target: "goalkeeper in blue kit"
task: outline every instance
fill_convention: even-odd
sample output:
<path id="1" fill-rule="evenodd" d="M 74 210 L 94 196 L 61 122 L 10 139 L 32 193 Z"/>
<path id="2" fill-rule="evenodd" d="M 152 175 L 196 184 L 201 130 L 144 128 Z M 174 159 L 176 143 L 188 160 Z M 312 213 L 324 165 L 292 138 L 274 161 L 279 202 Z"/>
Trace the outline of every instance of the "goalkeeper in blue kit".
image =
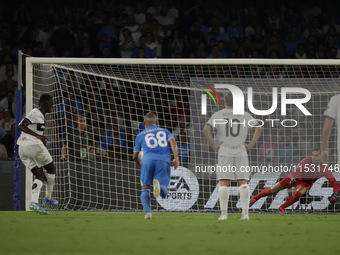
<path id="1" fill-rule="evenodd" d="M 157 124 L 157 116 L 152 112 L 148 112 L 144 118 L 145 130 L 138 134 L 135 140 L 135 144 L 133 154 L 133 159 L 137 164 L 141 166 L 141 183 L 142 187 L 141 200 L 145 213 L 145 219 L 151 219 L 152 217 L 150 205 L 150 194 L 151 184 L 153 187 L 153 192 L 155 199 L 159 196 L 166 198 L 168 193 L 167 188 L 170 182 L 171 176 L 171 172 L 170 168 L 171 162 L 171 156 L 170 145 L 175 158 L 172 163 L 175 169 L 179 166 L 178 151 L 176 142 L 172 134 L 167 129 L 158 127 Z M 143 150 L 143 156 L 140 161 L 139 154 Z"/>

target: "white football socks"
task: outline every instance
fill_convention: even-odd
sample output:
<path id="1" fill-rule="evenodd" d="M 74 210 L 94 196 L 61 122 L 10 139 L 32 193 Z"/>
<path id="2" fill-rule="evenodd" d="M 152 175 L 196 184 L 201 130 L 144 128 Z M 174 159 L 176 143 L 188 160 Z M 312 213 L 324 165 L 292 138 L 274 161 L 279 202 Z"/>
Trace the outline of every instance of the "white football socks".
<path id="1" fill-rule="evenodd" d="M 50 200 L 52 195 L 53 189 L 55 182 L 55 174 L 52 174 L 46 173 L 47 184 L 46 187 L 46 197 Z"/>
<path id="2" fill-rule="evenodd" d="M 219 199 L 220 203 L 221 215 L 227 215 L 228 207 L 229 194 L 228 187 L 226 186 L 220 186 L 219 191 Z"/>
<path id="3" fill-rule="evenodd" d="M 243 184 L 239 187 L 240 191 L 240 195 L 242 210 L 242 217 L 246 216 L 248 215 L 249 207 L 250 195 L 249 188 L 248 184 Z"/>
<path id="4" fill-rule="evenodd" d="M 41 180 L 37 179 L 35 179 L 33 183 L 33 185 L 36 184 L 36 186 L 33 190 L 32 188 L 32 196 L 31 201 L 35 203 L 38 203 L 38 201 L 40 193 L 43 183 Z"/>

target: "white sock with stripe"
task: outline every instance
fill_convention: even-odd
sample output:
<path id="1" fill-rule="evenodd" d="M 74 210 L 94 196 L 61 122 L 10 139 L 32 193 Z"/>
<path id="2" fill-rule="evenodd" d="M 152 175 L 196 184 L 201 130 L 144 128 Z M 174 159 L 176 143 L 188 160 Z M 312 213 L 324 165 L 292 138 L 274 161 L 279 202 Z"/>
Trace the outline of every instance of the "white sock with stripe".
<path id="1" fill-rule="evenodd" d="M 228 187 L 226 186 L 220 186 L 219 191 L 219 197 L 221 213 L 223 215 L 227 215 L 228 208 L 229 194 Z"/>

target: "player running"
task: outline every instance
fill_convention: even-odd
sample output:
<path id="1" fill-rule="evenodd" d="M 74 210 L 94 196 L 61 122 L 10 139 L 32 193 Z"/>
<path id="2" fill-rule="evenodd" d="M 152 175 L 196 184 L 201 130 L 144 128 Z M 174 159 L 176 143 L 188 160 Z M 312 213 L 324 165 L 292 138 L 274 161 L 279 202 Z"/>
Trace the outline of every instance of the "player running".
<path id="1" fill-rule="evenodd" d="M 339 189 L 339 186 L 331 171 L 328 168 L 327 164 L 322 164 L 321 157 L 321 153 L 319 148 L 315 148 L 312 152 L 312 157 L 304 158 L 295 169 L 284 178 L 280 181 L 270 188 L 266 188 L 257 195 L 253 197 L 250 201 L 250 206 L 252 206 L 256 201 L 262 197 L 271 195 L 275 194 L 284 189 L 289 188 L 296 187 L 296 191 L 295 194 L 288 198 L 286 202 L 279 207 L 278 213 L 285 213 L 285 208 L 293 204 L 301 198 L 312 186 L 316 181 L 318 179 L 322 177 L 326 177 L 333 187 L 333 191 L 332 195 L 328 198 L 332 205 L 336 202 L 336 196 Z"/>
<path id="2" fill-rule="evenodd" d="M 176 142 L 171 133 L 167 129 L 156 126 L 157 124 L 157 116 L 153 113 L 149 111 L 144 118 L 145 130 L 138 134 L 135 140 L 134 152 L 132 156 L 137 165 L 141 167 L 141 183 L 142 187 L 141 200 L 145 213 L 145 219 L 151 219 L 152 217 L 150 205 L 150 195 L 151 183 L 153 186 L 153 193 L 156 199 L 159 195 L 163 198 L 166 198 L 168 193 L 167 188 L 170 182 L 171 176 L 171 172 L 170 168 L 171 162 L 171 154 L 169 142 L 174 155 L 173 166 L 174 164 L 175 170 L 179 165 L 178 151 Z M 143 153 L 143 157 L 141 163 L 138 156 L 142 149 Z"/>
<path id="3" fill-rule="evenodd" d="M 47 137 L 43 135 L 45 128 L 45 114 L 52 112 L 53 101 L 51 96 L 47 94 L 43 94 L 40 98 L 39 103 L 39 108 L 35 108 L 19 123 L 18 127 L 22 132 L 17 142 L 19 146 L 19 155 L 26 169 L 31 171 L 35 178 L 32 188 L 32 193 L 31 202 L 29 206 L 30 209 L 40 214 L 48 214 L 48 212 L 39 205 L 38 200 L 43 183 L 45 180 L 47 185 L 46 192 L 46 197 L 43 202 L 44 205 L 57 205 L 58 201 L 53 199 L 51 196 L 55 182 L 55 167 L 51 156 L 46 147 L 47 143 Z M 47 172 L 45 176 L 43 169 L 44 167 Z"/>
<path id="4" fill-rule="evenodd" d="M 246 171 L 242 171 L 242 167 L 246 167 L 249 166 L 247 150 L 250 150 L 255 144 L 261 135 L 262 129 L 250 114 L 246 112 L 244 115 L 233 115 L 233 97 L 230 91 L 225 96 L 226 108 L 215 113 L 212 116 L 204 128 L 204 133 L 210 146 L 216 151 L 218 151 L 218 166 L 223 167 L 236 167 L 235 176 L 239 185 L 242 210 L 242 215 L 241 220 L 249 220 L 248 212 L 249 208 L 249 201 L 250 197 L 248 183 L 250 173 Z M 234 176 L 234 172 L 227 172 L 217 171 L 217 177 L 220 182 L 219 197 L 221 212 L 220 220 L 226 220 L 228 207 L 229 193 L 228 188 Z M 250 127 L 248 123 L 256 127 L 249 145 L 245 143 Z M 211 132 L 214 127 L 217 131 L 218 137 L 220 144 L 215 144 Z"/>

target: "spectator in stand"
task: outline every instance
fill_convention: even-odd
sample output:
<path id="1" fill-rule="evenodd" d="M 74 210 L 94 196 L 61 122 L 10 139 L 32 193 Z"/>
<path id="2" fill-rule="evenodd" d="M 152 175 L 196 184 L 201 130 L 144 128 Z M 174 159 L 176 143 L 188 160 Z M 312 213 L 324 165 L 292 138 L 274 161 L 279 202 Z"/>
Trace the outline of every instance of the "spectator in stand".
<path id="1" fill-rule="evenodd" d="M 142 35 L 138 24 L 136 24 L 134 15 L 129 15 L 127 19 L 127 23 L 126 24 L 121 30 L 119 37 L 119 45 L 122 45 L 125 38 L 123 34 L 123 33 L 127 28 L 130 32 L 132 37 L 135 44 L 135 45 L 139 45 L 140 38 Z"/>
<path id="2" fill-rule="evenodd" d="M 96 38 L 99 42 L 99 51 L 102 52 L 103 48 L 106 47 L 110 49 L 110 50 L 115 49 L 117 48 L 118 40 L 119 29 L 116 25 L 116 19 L 115 17 L 111 17 L 108 21 L 107 25 L 101 28 L 96 37 Z"/>
<path id="3" fill-rule="evenodd" d="M 293 58 L 295 53 L 297 49 L 297 45 L 302 42 L 299 37 L 297 27 L 294 27 L 289 35 L 286 39 L 285 43 L 286 51 L 286 55 L 287 53 L 289 58 Z"/>
<path id="4" fill-rule="evenodd" d="M 12 124 L 15 124 L 15 119 L 11 117 L 11 114 L 9 109 L 4 109 L 2 112 L 3 117 L 0 121 L 0 126 L 5 130 L 7 134 L 10 133 Z"/>
<path id="5" fill-rule="evenodd" d="M 11 118 L 15 118 L 16 106 L 15 90 L 9 90 L 6 95 L 6 97 L 1 100 L 0 103 L 0 111 L 9 110 Z"/>
<path id="6" fill-rule="evenodd" d="M 41 42 L 42 44 L 43 50 L 46 51 L 48 46 L 49 46 L 51 34 L 50 31 L 48 24 L 48 20 L 47 17 L 42 17 L 44 18 L 41 18 L 36 27 L 33 33 L 33 38 L 35 42 Z"/>
<path id="7" fill-rule="evenodd" d="M 329 20 L 327 24 L 323 26 L 323 33 L 326 34 L 327 34 L 330 28 L 333 27 L 336 31 L 336 33 L 340 34 L 340 26 L 336 21 L 336 17 L 333 15 L 329 17 Z"/>
<path id="8" fill-rule="evenodd" d="M 201 26 L 199 23 L 195 23 L 192 30 L 188 35 L 184 37 L 186 41 L 186 43 L 189 47 L 193 48 L 197 48 L 200 43 L 202 42 L 206 42 L 206 36 L 201 30 Z"/>
<path id="9" fill-rule="evenodd" d="M 310 52 L 307 53 L 307 58 L 310 59 L 316 59 L 317 57 L 316 58 L 316 54 L 315 50 L 312 49 L 308 51 Z"/>
<path id="10" fill-rule="evenodd" d="M 255 35 L 251 36 L 251 38 L 249 44 L 246 46 L 249 48 L 253 51 L 257 51 L 258 52 L 262 55 L 266 54 L 265 53 L 267 39 L 266 38 L 264 35 L 265 34 L 263 29 L 262 26 L 258 25 L 255 29 Z"/>
<path id="11" fill-rule="evenodd" d="M 146 21 L 145 4 L 144 0 L 143 2 L 136 2 L 134 10 L 134 14 L 136 22 L 139 25 L 143 25 Z"/>
<path id="12" fill-rule="evenodd" d="M 12 123 L 9 132 L 3 137 L 2 142 L 3 144 L 6 148 L 7 153 L 9 158 L 13 158 L 14 157 L 14 153 L 15 137 L 15 123 Z"/>
<path id="13" fill-rule="evenodd" d="M 17 71 L 18 69 L 16 64 L 14 64 L 13 59 L 13 58 L 10 54 L 6 54 L 3 56 L 3 60 L 2 63 L 3 63 L 0 67 L 0 82 L 4 81 L 6 78 L 7 69 L 8 70 L 12 70 L 13 72 L 13 80 L 17 80 Z"/>
<path id="14" fill-rule="evenodd" d="M 88 44 L 89 39 L 89 35 L 88 34 L 85 30 L 83 25 L 82 24 L 78 24 L 76 32 L 74 34 L 75 45 L 78 50 L 82 48 L 83 47 L 89 47 L 89 42 Z"/>
<path id="15" fill-rule="evenodd" d="M 153 37 L 153 34 L 151 32 L 147 32 L 146 35 L 146 46 L 153 50 L 153 51 L 158 58 L 157 52 L 158 44 L 159 43 L 156 43 Z"/>
<path id="16" fill-rule="evenodd" d="M 225 33 L 223 31 L 222 33 L 218 26 L 215 26 L 211 28 L 211 32 L 208 34 L 208 38 L 207 39 L 209 43 L 212 38 L 213 38 L 217 41 L 228 41 L 230 37 Z"/>
<path id="17" fill-rule="evenodd" d="M 111 150 L 114 145 L 114 133 L 113 126 L 112 122 L 108 122 L 107 124 L 106 122 L 106 126 L 100 139 L 97 146 L 96 147 L 96 155 L 104 156 L 108 156 L 109 154 L 109 150 Z"/>
<path id="18" fill-rule="evenodd" d="M 179 114 L 177 124 L 178 122 L 176 129 L 175 127 L 172 133 L 176 140 L 179 140 L 179 137 L 181 132 L 185 132 L 187 136 L 192 137 L 193 137 L 194 131 L 190 126 L 190 122 L 188 120 L 187 122 L 187 117 L 184 115 L 180 115 Z M 190 138 L 187 140 L 190 141 Z"/>
<path id="19" fill-rule="evenodd" d="M 238 50 L 240 46 L 240 42 L 238 38 L 234 37 L 231 37 L 229 41 L 228 42 L 229 47 L 228 47 L 231 52 L 235 52 L 237 56 L 237 54 Z M 236 55 L 235 57 L 237 57 Z"/>
<path id="20" fill-rule="evenodd" d="M 88 128 L 85 116 L 81 115 L 78 115 L 77 120 L 77 127 L 68 131 L 67 135 L 68 137 L 67 142 L 64 143 L 61 152 L 61 160 L 67 160 L 71 159 L 82 160 L 88 159 L 94 150 L 93 145 L 93 136 L 88 132 Z"/>
<path id="21" fill-rule="evenodd" d="M 225 46 L 226 48 L 225 42 L 223 41 L 218 41 L 217 44 L 218 50 L 220 54 L 220 58 L 229 58 L 230 54 L 229 53 L 226 49 Z"/>
<path id="22" fill-rule="evenodd" d="M 335 48 L 332 48 L 329 50 L 327 58 L 332 59 L 339 59 L 340 57 L 340 50 L 334 47 Z"/>
<path id="23" fill-rule="evenodd" d="M 175 21 L 174 17 L 169 15 L 168 9 L 166 6 L 162 6 L 160 11 L 159 15 L 156 16 L 155 19 L 158 20 L 160 26 L 162 26 L 164 30 L 168 31 L 170 30 L 174 30 L 175 26 Z"/>
<path id="24" fill-rule="evenodd" d="M 146 13 L 145 19 L 146 19 L 144 23 L 140 25 L 140 30 L 142 34 L 146 34 L 147 32 L 151 32 L 152 34 L 153 30 L 153 24 L 152 24 L 155 19 L 153 18 L 151 13 Z"/>
<path id="25" fill-rule="evenodd" d="M 140 39 L 140 43 L 138 47 L 136 47 L 132 53 L 131 57 L 134 58 L 139 58 L 143 57 L 143 54 L 142 56 L 141 52 L 144 52 L 144 56 L 146 58 L 156 58 L 156 56 L 153 50 L 146 46 L 146 38 L 145 36 L 141 36 Z"/>
<path id="26" fill-rule="evenodd" d="M 26 43 L 31 39 L 31 26 L 30 28 L 29 24 L 21 23 L 17 23 L 15 27 L 15 33 L 14 31 L 15 38 L 13 38 L 14 44 L 20 48 L 25 47 Z"/>
<path id="27" fill-rule="evenodd" d="M 151 14 L 153 18 L 155 18 L 160 14 L 161 6 L 161 1 L 159 0 L 152 0 L 153 4 L 149 7 L 148 7 L 146 12 Z"/>
<path id="28" fill-rule="evenodd" d="M 84 106 L 83 98 L 80 93 L 79 88 L 75 88 L 71 85 L 73 84 L 69 84 L 68 98 L 65 98 L 65 101 L 66 111 L 70 113 L 72 112 L 74 114 L 83 114 L 85 109 L 85 104 Z M 67 82 L 72 83 L 71 79 Z"/>
<path id="29" fill-rule="evenodd" d="M 7 79 L 1 82 L 0 85 L 0 100 L 2 100 L 7 94 L 10 90 L 13 91 L 17 88 L 17 83 L 14 79 L 13 81 L 13 76 L 14 74 L 12 69 L 8 69 L 6 72 L 6 75 Z"/>
<path id="30" fill-rule="evenodd" d="M 0 142 L 1 142 L 3 138 L 7 133 L 3 126 L 1 124 L 0 127 Z M 4 115 L 2 110 L 1 112 L 0 110 L 0 121 L 1 123 L 4 117 L 2 116 Z"/>
<path id="31" fill-rule="evenodd" d="M 338 41 L 336 37 L 332 35 L 328 35 L 326 38 L 326 49 L 328 53 L 331 49 L 335 48 L 338 49 L 340 48 L 339 45 Z"/>
<path id="32" fill-rule="evenodd" d="M 174 30 L 172 33 L 172 37 L 170 38 L 168 42 L 168 46 L 170 51 L 170 54 L 177 53 L 178 53 L 182 52 L 185 46 L 184 40 L 180 35 L 178 30 Z"/>
<path id="33" fill-rule="evenodd" d="M 277 8 L 273 7 L 270 8 L 270 12 L 266 20 L 266 26 L 269 31 L 274 23 L 275 24 L 275 28 L 279 31 L 281 31 L 283 25 L 284 15 L 285 9 L 283 4 L 283 8 L 281 8 L 281 12 L 280 14 Z M 281 18 L 280 16 L 281 14 Z"/>
<path id="34" fill-rule="evenodd" d="M 218 29 L 218 33 L 225 33 L 225 30 L 223 26 L 221 26 L 220 21 L 217 17 L 212 17 L 211 22 L 211 23 L 208 29 L 208 33 L 211 33 L 213 29 L 213 28 L 217 28 Z"/>
<path id="35" fill-rule="evenodd" d="M 101 52 L 101 56 L 99 57 L 106 58 L 111 58 L 115 57 L 112 53 L 112 52 L 110 48 L 105 46 L 102 50 Z"/>
<path id="36" fill-rule="evenodd" d="M 303 36 L 304 38 L 308 38 L 311 35 L 315 36 L 319 39 L 321 39 L 323 32 L 321 28 L 320 27 L 319 23 L 319 19 L 315 17 L 309 22 L 309 26 L 306 27 L 303 32 Z"/>
<path id="37" fill-rule="evenodd" d="M 195 57 L 198 58 L 206 58 L 208 56 L 208 52 L 207 52 L 205 43 L 203 42 L 201 42 L 195 50 Z"/>
<path id="38" fill-rule="evenodd" d="M 280 58 L 284 56 L 285 56 L 285 48 L 283 44 L 280 41 L 278 36 L 273 34 L 269 40 L 267 42 L 266 53 L 266 57 L 269 58 Z M 274 56 L 273 57 L 272 52 L 276 52 L 278 54 Z"/>
<path id="39" fill-rule="evenodd" d="M 127 144 L 124 132 L 120 131 L 118 126 L 119 125 L 110 123 L 106 128 L 101 136 L 96 150 L 96 154 L 102 156 L 118 159 L 121 158 L 126 160 L 126 156 Z"/>
<path id="40" fill-rule="evenodd" d="M 177 143 L 179 159 L 180 162 L 189 162 L 190 155 L 192 152 L 192 145 L 189 141 L 189 139 L 185 131 L 180 131 L 179 135 L 179 139 Z"/>
<path id="41" fill-rule="evenodd" d="M 324 44 L 322 43 L 321 42 L 318 46 L 317 50 L 316 55 L 318 59 L 325 59 L 326 57 L 326 48 Z"/>
<path id="42" fill-rule="evenodd" d="M 61 56 L 67 51 L 73 52 L 75 48 L 75 42 L 73 32 L 70 31 L 68 25 L 66 21 L 61 21 L 61 23 L 59 29 L 53 32 L 50 43 L 55 48 L 58 55 L 59 56 Z"/>
<path id="43" fill-rule="evenodd" d="M 180 116 L 184 116 L 186 117 L 186 121 L 189 122 L 190 120 L 190 112 L 189 99 L 187 93 L 187 91 L 183 90 L 176 90 L 174 94 L 175 95 L 174 99 L 170 101 L 170 107 L 171 117 L 173 121 L 178 121 L 179 117 Z"/>
<path id="44" fill-rule="evenodd" d="M 300 42 L 297 46 L 295 54 L 295 58 L 298 59 L 306 59 L 307 57 L 307 55 L 305 51 L 304 50 L 303 44 L 301 43 Z"/>
<path id="45" fill-rule="evenodd" d="M 208 28 L 206 25 L 204 20 L 202 16 L 198 16 L 196 19 L 196 22 L 192 25 L 191 25 L 189 29 L 189 33 L 193 33 L 191 32 L 195 31 L 195 26 L 198 26 L 199 28 L 198 32 L 199 31 L 201 32 L 205 35 L 208 34 L 209 29 Z"/>
<path id="46" fill-rule="evenodd" d="M 234 37 L 240 39 L 244 37 L 244 28 L 240 25 L 236 19 L 232 19 L 234 20 L 231 20 L 231 24 L 227 27 L 227 29 L 226 33 L 229 38 Z"/>
<path id="47" fill-rule="evenodd" d="M 237 57 L 240 58 L 246 58 L 247 56 L 245 50 L 246 49 L 242 46 L 239 46 L 237 53 Z"/>
<path id="48" fill-rule="evenodd" d="M 123 29 L 123 33 L 122 31 L 123 37 L 124 39 L 122 40 L 120 46 L 119 44 L 120 50 L 120 54 L 122 58 L 130 58 L 133 52 L 133 51 L 136 47 L 136 45 L 129 29 Z"/>
<path id="49" fill-rule="evenodd" d="M 155 18 L 152 22 L 151 30 L 147 32 L 151 32 L 152 33 L 154 38 L 157 45 L 157 56 L 162 56 L 163 52 L 162 46 L 164 42 L 165 37 L 168 37 L 169 35 L 169 31 L 165 31 L 156 19 Z"/>

